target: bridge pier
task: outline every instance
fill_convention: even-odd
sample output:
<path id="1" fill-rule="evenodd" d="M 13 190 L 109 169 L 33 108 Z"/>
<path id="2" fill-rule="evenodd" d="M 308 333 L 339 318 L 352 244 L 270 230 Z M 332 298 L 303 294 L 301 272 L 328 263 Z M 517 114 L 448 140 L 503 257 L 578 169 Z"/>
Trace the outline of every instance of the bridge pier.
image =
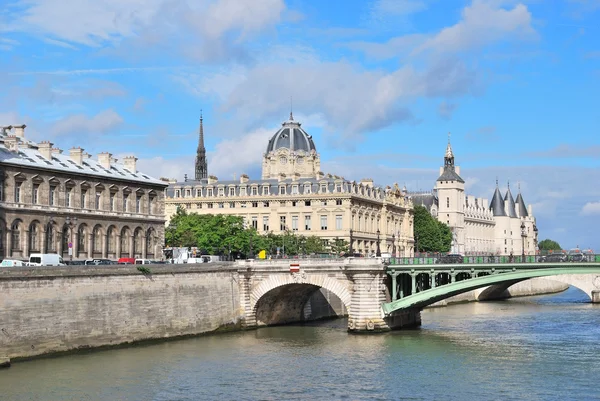
<path id="1" fill-rule="evenodd" d="M 381 305 L 387 301 L 385 281 L 386 275 L 385 269 L 383 265 L 380 271 L 371 270 L 369 271 L 353 271 L 352 267 L 348 267 L 347 271 L 353 283 L 353 289 L 348 321 L 348 331 L 351 333 L 368 333 L 388 331 L 391 329 L 385 320 L 382 312 Z"/>
<path id="2" fill-rule="evenodd" d="M 591 293 L 591 299 L 592 303 L 600 303 L 600 290 L 593 290 Z"/>

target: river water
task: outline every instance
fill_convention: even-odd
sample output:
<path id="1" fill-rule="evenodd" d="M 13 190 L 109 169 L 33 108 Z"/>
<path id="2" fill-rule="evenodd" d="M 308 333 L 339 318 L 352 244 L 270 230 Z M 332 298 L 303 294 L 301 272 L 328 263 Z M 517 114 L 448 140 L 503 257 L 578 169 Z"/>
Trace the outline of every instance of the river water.
<path id="1" fill-rule="evenodd" d="M 265 328 L 254 331 L 216 335 L 121 349 L 108 350 L 16 363 L 9 369 L 0 371 L 0 400 L 141 400 L 493 400 L 600 400 L 600 305 L 585 304 L 585 296 L 577 290 L 570 289 L 563 293 L 551 296 L 523 298 L 500 302 L 473 303 L 426 310 L 422 314 L 423 325 L 420 329 L 376 335 L 349 335 L 345 330 L 347 322 L 343 319 L 304 325 Z"/>

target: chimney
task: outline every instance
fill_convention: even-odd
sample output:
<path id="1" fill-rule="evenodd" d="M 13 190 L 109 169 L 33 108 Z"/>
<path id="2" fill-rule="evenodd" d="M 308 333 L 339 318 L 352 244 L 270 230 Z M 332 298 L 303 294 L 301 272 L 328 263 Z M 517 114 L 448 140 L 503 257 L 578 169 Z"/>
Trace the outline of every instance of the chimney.
<path id="1" fill-rule="evenodd" d="M 11 135 L 11 131 L 13 127 L 11 126 L 0 126 L 0 130 L 2 134 L 7 136 Z"/>
<path id="2" fill-rule="evenodd" d="M 364 178 L 362 179 L 361 179 L 360 183 L 368 187 L 372 188 L 374 186 L 373 183 L 373 179 L 371 178 Z"/>
<path id="3" fill-rule="evenodd" d="M 214 184 L 218 182 L 218 178 L 217 177 L 213 175 L 209 175 L 208 178 L 208 184 L 210 185 Z"/>
<path id="4" fill-rule="evenodd" d="M 530 205 L 532 204 L 528 205 L 528 212 L 529 216 L 533 216 L 533 214 L 532 205 Z"/>
<path id="5" fill-rule="evenodd" d="M 78 165 L 82 165 L 83 159 L 83 149 L 80 147 L 74 147 L 70 149 L 70 156 L 73 161 Z"/>
<path id="6" fill-rule="evenodd" d="M 87 159 L 91 158 L 91 155 L 88 153 L 84 151 L 82 153 L 82 157 L 83 159 Z"/>
<path id="7" fill-rule="evenodd" d="M 133 173 L 137 172 L 136 166 L 136 162 L 138 159 L 134 156 L 125 156 L 123 159 L 124 167 Z"/>
<path id="8" fill-rule="evenodd" d="M 282 173 L 279 173 L 278 180 L 280 182 L 285 180 L 286 178 L 286 174 Z"/>
<path id="9" fill-rule="evenodd" d="M 48 141 L 43 141 L 38 144 L 38 150 L 43 157 L 47 160 L 52 160 L 52 148 L 53 144 Z"/>
<path id="10" fill-rule="evenodd" d="M 98 161 L 101 166 L 106 170 L 110 170 L 111 164 L 112 154 L 111 154 L 107 152 L 103 152 L 98 154 Z"/>
<path id="11" fill-rule="evenodd" d="M 319 180 L 324 178 L 324 173 L 320 171 L 316 173 L 316 179 L 318 179 Z"/>
<path id="12" fill-rule="evenodd" d="M 240 177 L 240 183 L 247 183 L 249 180 L 249 176 L 245 174 L 241 174 Z"/>
<path id="13" fill-rule="evenodd" d="M 52 149 L 52 153 L 55 154 L 62 154 L 63 152 L 63 150 L 59 148 L 55 148 L 57 147 L 53 148 Z"/>
<path id="14" fill-rule="evenodd" d="M 301 175 L 301 174 L 297 172 L 293 172 L 291 176 L 293 181 L 298 181 L 300 179 Z"/>
<path id="15" fill-rule="evenodd" d="M 15 130 L 15 136 L 19 137 L 20 138 L 24 138 L 24 131 L 26 127 L 26 126 L 24 123 L 23 125 L 17 126 L 13 126 L 13 127 Z"/>
<path id="16" fill-rule="evenodd" d="M 6 147 L 9 151 L 18 152 L 19 150 L 19 141 L 17 137 L 13 135 L 12 135 L 5 137 L 4 143 Z"/>

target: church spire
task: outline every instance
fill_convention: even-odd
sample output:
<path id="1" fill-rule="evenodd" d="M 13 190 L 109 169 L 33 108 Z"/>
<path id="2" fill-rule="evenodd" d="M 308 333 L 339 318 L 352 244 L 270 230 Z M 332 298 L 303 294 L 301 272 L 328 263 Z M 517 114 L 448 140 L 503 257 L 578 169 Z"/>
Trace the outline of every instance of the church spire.
<path id="1" fill-rule="evenodd" d="M 451 145 L 450 138 L 451 133 L 448 133 L 448 142 L 446 150 L 444 159 L 445 161 L 445 166 L 454 166 L 454 157 Z"/>
<path id="2" fill-rule="evenodd" d="M 202 109 L 200 114 L 199 137 L 198 142 L 197 153 L 195 163 L 195 180 L 198 181 L 207 178 L 207 167 L 206 152 L 204 142 L 203 120 Z"/>

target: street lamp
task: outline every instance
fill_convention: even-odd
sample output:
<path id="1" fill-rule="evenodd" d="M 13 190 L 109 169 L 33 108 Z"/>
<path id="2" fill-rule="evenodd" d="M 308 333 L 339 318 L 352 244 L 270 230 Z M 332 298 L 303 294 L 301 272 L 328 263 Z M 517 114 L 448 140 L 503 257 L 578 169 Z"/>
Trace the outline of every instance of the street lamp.
<path id="1" fill-rule="evenodd" d="M 73 259 L 73 229 L 76 225 L 77 219 L 77 217 L 73 217 L 67 216 L 65 220 L 68 227 L 69 227 L 70 235 L 68 246 L 68 251 L 70 258 L 71 263 Z"/>
<path id="2" fill-rule="evenodd" d="M 520 228 L 521 228 L 522 246 L 522 262 L 525 262 L 525 236 L 526 238 L 525 225 L 523 221 L 522 222 Z"/>
<path id="3" fill-rule="evenodd" d="M 395 237 L 395 233 L 393 233 L 392 236 L 392 253 L 393 257 L 396 257 L 396 250 Z"/>
<path id="4" fill-rule="evenodd" d="M 378 229 L 376 233 L 377 235 L 377 242 L 376 257 L 381 257 L 380 244 L 380 230 Z"/>
<path id="5" fill-rule="evenodd" d="M 352 256 L 354 255 L 353 248 L 353 231 L 351 228 L 349 231 L 350 238 L 349 241 L 349 252 L 350 256 Z"/>

